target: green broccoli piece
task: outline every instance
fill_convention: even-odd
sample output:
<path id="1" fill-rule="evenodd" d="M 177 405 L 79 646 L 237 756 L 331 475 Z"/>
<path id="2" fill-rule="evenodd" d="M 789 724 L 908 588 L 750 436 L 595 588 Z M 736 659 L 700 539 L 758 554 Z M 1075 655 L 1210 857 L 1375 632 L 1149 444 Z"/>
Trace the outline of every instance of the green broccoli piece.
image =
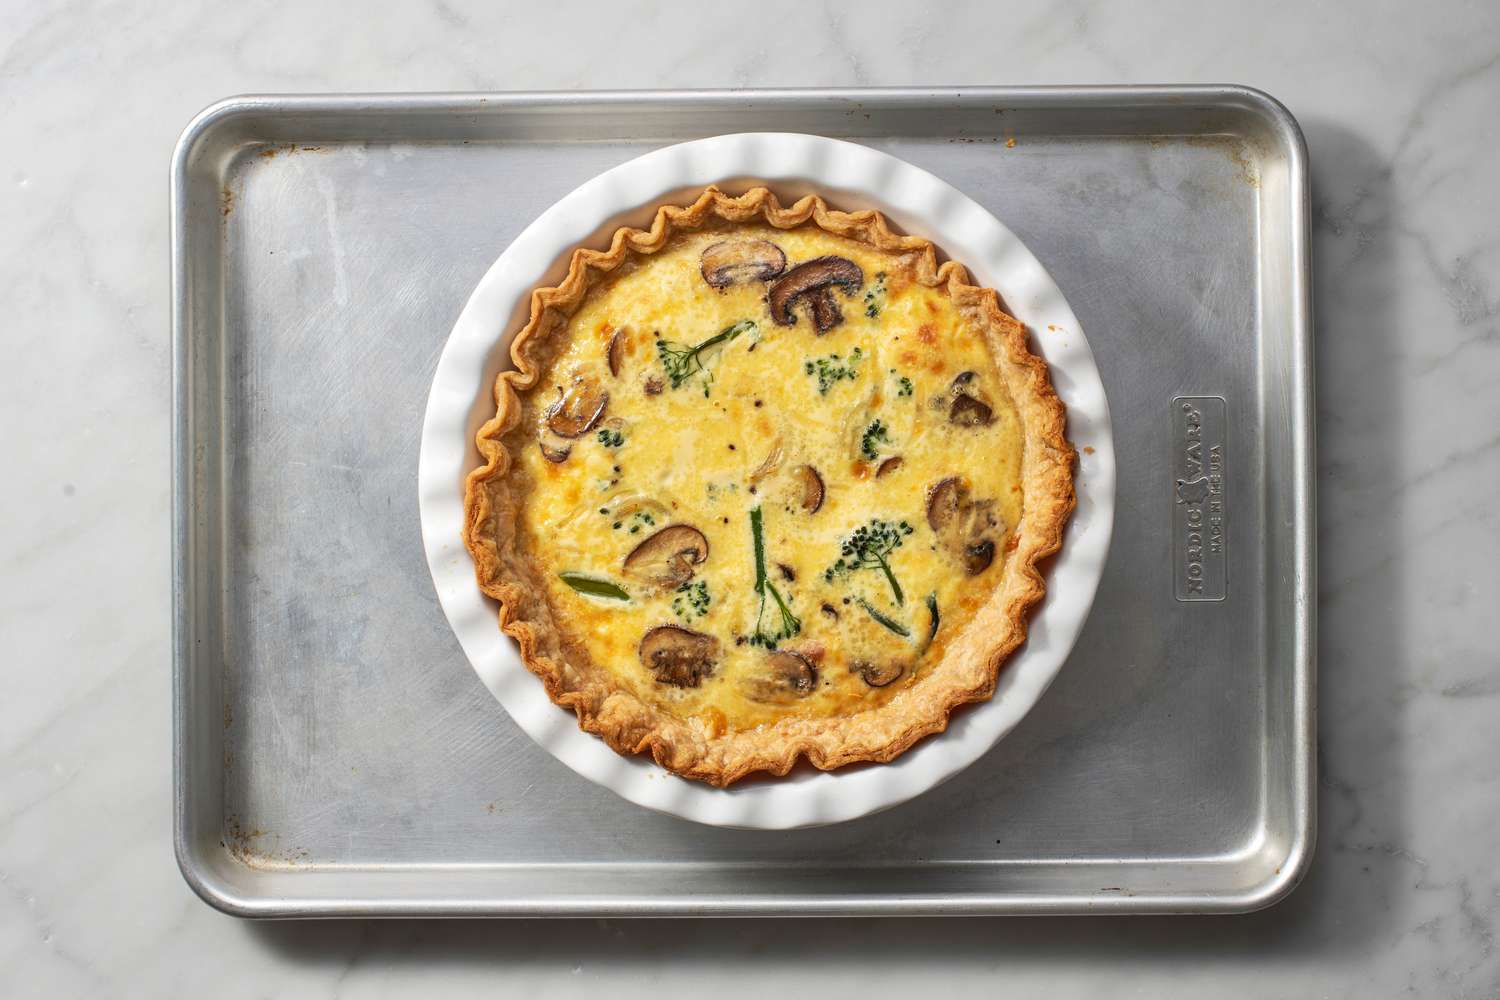
<path id="1" fill-rule="evenodd" d="M 904 594 L 889 564 L 889 555 L 902 545 L 904 537 L 912 533 L 913 527 L 905 520 L 895 523 L 873 518 L 868 524 L 857 528 L 842 542 L 839 559 L 824 572 L 825 581 L 832 583 L 836 578 L 846 578 L 855 571 L 865 569 L 879 569 L 888 581 L 897 605 L 904 605 Z"/>

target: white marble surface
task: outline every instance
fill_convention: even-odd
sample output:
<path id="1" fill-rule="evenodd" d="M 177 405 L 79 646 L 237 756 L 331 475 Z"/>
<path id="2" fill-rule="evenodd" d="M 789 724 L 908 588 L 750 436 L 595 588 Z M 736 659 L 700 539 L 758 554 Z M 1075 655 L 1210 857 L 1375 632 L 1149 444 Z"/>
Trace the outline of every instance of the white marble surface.
<path id="1" fill-rule="evenodd" d="M 1500 647 L 1494 628 L 1500 601 L 1500 193 L 1500 9 L 1493 2 L 1133 5 L 1042 0 L 1011 4 L 762 4 L 785 29 L 773 39 L 744 35 L 729 5 L 425 3 L 357 15 L 310 3 L 10 2 L 0 7 L 0 444 L 9 474 L 1 498 L 0 655 L 7 687 L 0 709 L 0 992 L 15 996 L 448 996 L 482 990 L 531 996 L 761 993 L 868 997 L 941 991 L 956 996 L 1500 996 L 1496 927 L 1500 889 Z M 211 911 L 189 892 L 171 861 L 169 756 L 167 158 L 178 131 L 200 106 L 235 92 L 941 83 L 1242 82 L 1270 90 L 1302 119 L 1313 155 L 1319 380 L 1322 823 L 1314 871 L 1288 902 L 1249 917 L 850 922 L 245 924 Z"/>

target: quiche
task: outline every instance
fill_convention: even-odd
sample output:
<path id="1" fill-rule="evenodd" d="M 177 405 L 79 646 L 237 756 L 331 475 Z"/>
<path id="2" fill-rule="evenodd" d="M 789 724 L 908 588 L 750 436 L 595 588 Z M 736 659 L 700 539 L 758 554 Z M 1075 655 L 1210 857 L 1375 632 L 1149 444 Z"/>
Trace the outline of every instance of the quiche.
<path id="1" fill-rule="evenodd" d="M 723 787 L 757 771 L 783 776 L 803 757 L 820 769 L 892 760 L 925 736 L 942 731 L 955 707 L 991 697 L 1004 662 L 1025 639 L 1027 611 L 1045 596 L 1038 563 L 1057 550 L 1073 503 L 1074 452 L 1064 435 L 1065 412 L 1021 325 L 956 262 L 940 263 L 931 242 L 894 232 L 878 212 L 837 212 L 813 195 L 785 207 L 763 187 L 733 197 L 710 187 L 688 206 L 659 206 L 649 229 L 619 228 L 606 250 L 577 249 L 562 283 L 532 292 L 530 318 L 511 343 L 512 366 L 494 383 L 496 413 L 476 435 L 482 462 L 467 478 L 465 538 L 482 590 L 499 602 L 499 622 L 552 699 L 621 754 L 645 754 L 677 774 Z"/>

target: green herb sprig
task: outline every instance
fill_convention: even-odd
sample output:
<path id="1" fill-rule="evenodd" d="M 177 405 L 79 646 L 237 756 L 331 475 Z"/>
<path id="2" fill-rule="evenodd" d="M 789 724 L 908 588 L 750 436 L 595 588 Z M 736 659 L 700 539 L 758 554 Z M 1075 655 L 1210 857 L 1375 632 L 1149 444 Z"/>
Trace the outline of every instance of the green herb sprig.
<path id="1" fill-rule="evenodd" d="M 904 638 L 909 638 L 911 633 L 909 629 L 899 622 L 883 613 L 861 597 L 857 599 L 860 606 L 878 623 L 892 632 Z"/>
<path id="2" fill-rule="evenodd" d="M 622 601 L 630 601 L 630 596 L 628 592 L 613 582 L 577 572 L 563 572 L 558 575 L 562 581 L 579 593 L 590 596 Z"/>
<path id="3" fill-rule="evenodd" d="M 705 364 L 705 357 L 746 332 L 758 332 L 758 324 L 752 320 L 742 320 L 731 325 L 696 345 L 691 346 L 665 340 L 658 336 L 655 342 L 663 369 L 673 389 L 679 388 L 699 374 L 703 375 L 702 387 L 705 399 L 709 396 L 714 374 Z"/>
<path id="4" fill-rule="evenodd" d="M 760 598 L 754 634 L 750 639 L 751 644 L 773 649 L 780 640 L 791 638 L 800 633 L 802 624 L 767 575 L 763 531 L 763 517 L 761 507 L 757 506 L 750 510 L 750 519 L 756 572 L 755 589 Z M 772 597 L 780 612 L 780 627 L 774 631 L 766 629 L 763 623 L 767 593 Z"/>
<path id="5" fill-rule="evenodd" d="M 930 619 L 928 633 L 926 639 L 926 645 L 930 646 L 936 635 L 940 625 L 941 618 L 935 593 L 929 593 L 924 600 L 930 614 Z"/>

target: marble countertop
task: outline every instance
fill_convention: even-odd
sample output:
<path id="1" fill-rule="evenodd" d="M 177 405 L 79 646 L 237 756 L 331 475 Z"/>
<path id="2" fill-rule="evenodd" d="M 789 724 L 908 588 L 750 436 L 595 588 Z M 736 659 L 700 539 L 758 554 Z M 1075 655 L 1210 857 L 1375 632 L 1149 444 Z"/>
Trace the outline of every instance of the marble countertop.
<path id="1" fill-rule="evenodd" d="M 419 2 L 352 19 L 338 4 L 32 3 L 0 11 L 0 284 L 6 357 L 0 395 L 8 487 L 0 492 L 4 545 L 0 634 L 8 690 L 0 713 L 0 977 L 15 996 L 446 996 L 483 988 L 531 996 L 783 993 L 873 997 L 941 990 L 953 996 L 1500 996 L 1500 752 L 1500 648 L 1493 626 L 1500 599 L 1500 185 L 1500 7 L 1485 2 L 1145 5 L 1039 0 L 1008 4 L 766 3 L 772 22 L 799 27 L 770 39 L 746 36 L 728 5 Z M 244 92 L 862 85 L 1197 82 L 1253 84 L 1282 99 L 1305 126 L 1313 164 L 1320 488 L 1320 836 L 1311 875 L 1287 901 L 1253 916 L 1209 918 L 814 921 L 244 923 L 210 910 L 185 885 L 173 864 L 170 834 L 167 163 L 176 135 L 195 112 L 218 97 Z"/>

